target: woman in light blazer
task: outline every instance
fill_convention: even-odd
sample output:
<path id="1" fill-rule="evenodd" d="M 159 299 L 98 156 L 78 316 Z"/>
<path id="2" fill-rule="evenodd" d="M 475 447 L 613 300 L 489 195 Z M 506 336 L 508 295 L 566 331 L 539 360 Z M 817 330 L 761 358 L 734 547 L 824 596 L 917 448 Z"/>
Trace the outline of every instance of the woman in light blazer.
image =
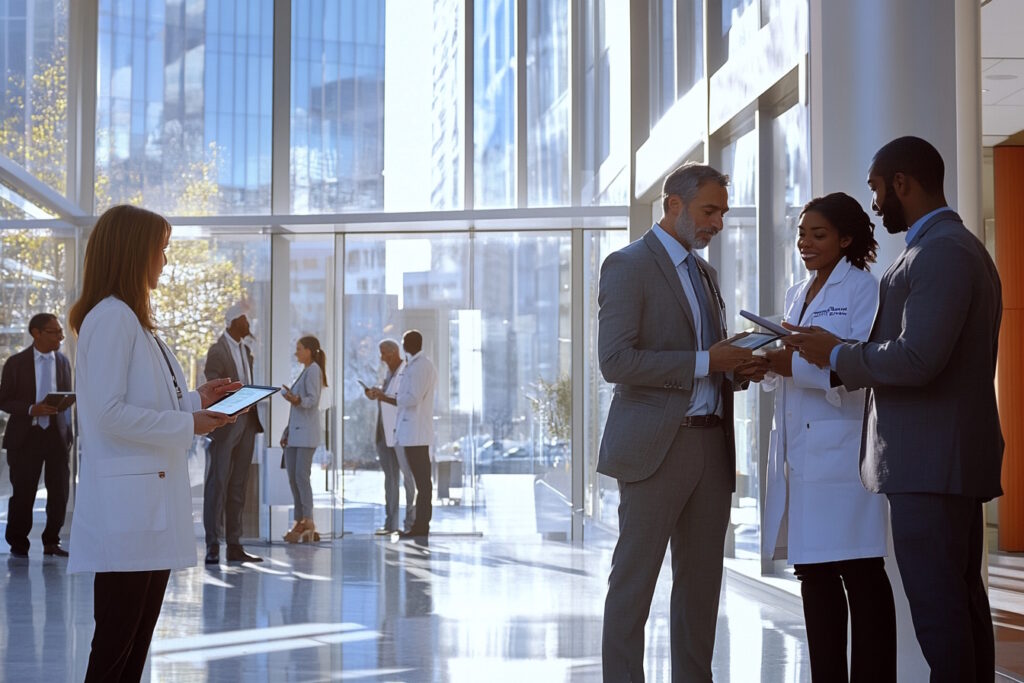
<path id="1" fill-rule="evenodd" d="M 105 212 L 96 223 L 86 246 L 82 294 L 69 313 L 70 326 L 78 335 L 76 366 L 81 463 L 70 542 L 69 572 L 94 572 L 94 633 L 85 681 L 140 680 L 171 569 L 190 567 L 196 563 L 196 542 L 186 458 L 193 439 L 235 419 L 202 409 L 242 385 L 226 379 L 212 381 L 190 392 L 178 361 L 157 335 L 150 304 L 150 292 L 156 288 L 164 265 L 171 227 L 163 217 L 139 208 L 118 205 Z"/>
<path id="2" fill-rule="evenodd" d="M 788 348 L 768 352 L 771 370 L 761 387 L 775 393 L 774 427 L 770 438 L 764 523 L 762 529 L 762 555 L 789 560 L 801 585 L 813 681 L 896 681 L 896 630 L 893 594 L 883 565 L 886 552 L 886 500 L 866 490 L 859 479 L 859 460 L 865 396 L 863 391 L 850 392 L 833 382 L 829 370 L 816 367 Z M 877 304 L 877 282 L 867 269 L 877 250 L 871 221 L 855 199 L 841 192 L 810 200 L 800 215 L 798 249 L 811 276 L 790 288 L 786 295 L 784 321 L 794 325 L 823 327 L 843 339 L 867 339 Z M 847 611 L 852 620 L 852 653 L 849 674 L 847 666 Z"/>
<path id="3" fill-rule="evenodd" d="M 312 460 L 315 449 L 321 444 L 322 436 L 319 406 L 322 388 L 327 386 L 325 363 L 325 354 L 316 336 L 303 336 L 296 344 L 295 357 L 303 365 L 303 369 L 291 388 L 283 387 L 282 395 L 291 405 L 288 423 L 281 438 L 281 445 L 284 449 L 284 460 L 294 501 L 294 527 L 283 536 L 288 543 L 320 541 L 313 519 L 313 496 L 310 481 Z"/>

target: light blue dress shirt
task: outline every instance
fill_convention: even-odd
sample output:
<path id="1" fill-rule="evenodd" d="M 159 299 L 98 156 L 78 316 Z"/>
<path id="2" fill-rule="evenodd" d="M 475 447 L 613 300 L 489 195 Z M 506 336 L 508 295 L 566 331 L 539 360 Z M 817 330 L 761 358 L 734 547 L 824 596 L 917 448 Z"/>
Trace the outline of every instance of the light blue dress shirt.
<path id="1" fill-rule="evenodd" d="M 908 246 L 918 234 L 926 222 L 940 212 L 949 210 L 949 206 L 943 206 L 924 215 L 915 221 L 909 228 L 905 237 L 905 241 Z M 830 365 L 832 370 L 837 370 L 837 359 L 839 351 L 841 345 L 837 345 L 830 351 Z"/>
<path id="2" fill-rule="evenodd" d="M 691 399 L 687 412 L 688 416 L 713 414 L 722 415 L 722 409 L 720 403 L 719 389 L 709 377 L 710 356 L 708 350 L 702 349 L 695 352 L 694 382 L 691 395 Z M 665 248 L 675 268 L 691 311 L 695 326 L 696 344 L 700 348 L 702 337 L 702 319 L 697 296 L 689 276 L 685 262 L 691 253 L 656 223 L 652 227 L 654 233 Z"/>

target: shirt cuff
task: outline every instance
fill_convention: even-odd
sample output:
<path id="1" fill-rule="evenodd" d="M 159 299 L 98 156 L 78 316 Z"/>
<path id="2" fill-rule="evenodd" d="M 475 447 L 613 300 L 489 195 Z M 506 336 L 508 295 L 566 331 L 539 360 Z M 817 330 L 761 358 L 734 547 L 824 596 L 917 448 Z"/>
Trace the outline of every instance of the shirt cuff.
<path id="1" fill-rule="evenodd" d="M 696 351 L 695 356 L 694 379 L 706 378 L 709 374 L 710 356 L 708 351 Z"/>
<path id="2" fill-rule="evenodd" d="M 842 345 L 838 344 L 834 346 L 830 353 L 830 366 L 832 370 L 837 370 L 837 362 L 839 351 Z"/>

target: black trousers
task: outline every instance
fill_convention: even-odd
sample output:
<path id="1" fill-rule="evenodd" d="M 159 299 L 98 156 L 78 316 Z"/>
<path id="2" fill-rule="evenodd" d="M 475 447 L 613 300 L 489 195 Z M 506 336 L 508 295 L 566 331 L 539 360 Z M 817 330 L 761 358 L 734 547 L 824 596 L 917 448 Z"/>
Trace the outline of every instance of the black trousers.
<path id="1" fill-rule="evenodd" d="M 95 629 L 85 682 L 136 682 L 141 679 L 152 636 L 161 609 L 170 569 L 138 572 L 112 572 L 96 573 L 94 583 L 94 609 Z"/>
<path id="2" fill-rule="evenodd" d="M 881 556 L 824 563 L 798 564 L 794 566 L 796 576 L 800 580 L 807 633 L 812 680 L 817 682 L 894 683 L 897 679 L 897 632 L 893 594 Z M 849 674 L 847 668 L 847 612 L 852 620 L 852 641 Z"/>
<path id="3" fill-rule="evenodd" d="M 930 682 L 987 683 L 994 679 L 994 634 L 989 603 L 981 575 L 984 526 L 981 500 L 963 496 L 939 494 L 888 494 L 895 554 L 910 607 L 915 633 L 931 672 Z"/>
<path id="4" fill-rule="evenodd" d="M 410 531 L 417 534 L 425 534 L 429 532 L 429 526 L 432 516 L 432 484 L 430 467 L 429 446 L 404 446 L 404 450 L 409 466 L 412 471 L 416 487 L 415 520 L 413 527 Z"/>
<path id="5" fill-rule="evenodd" d="M 9 500 L 7 525 L 5 537 L 12 550 L 27 552 L 30 546 L 28 537 L 33 521 L 33 509 L 41 473 L 44 473 L 44 481 L 47 492 L 46 516 L 47 522 L 42 534 L 43 545 L 57 545 L 61 539 L 59 535 L 65 519 L 69 488 L 69 451 L 52 419 L 50 427 L 45 430 L 35 426 L 31 428 L 25 442 L 20 448 L 8 451 L 9 473 L 13 491 Z"/>

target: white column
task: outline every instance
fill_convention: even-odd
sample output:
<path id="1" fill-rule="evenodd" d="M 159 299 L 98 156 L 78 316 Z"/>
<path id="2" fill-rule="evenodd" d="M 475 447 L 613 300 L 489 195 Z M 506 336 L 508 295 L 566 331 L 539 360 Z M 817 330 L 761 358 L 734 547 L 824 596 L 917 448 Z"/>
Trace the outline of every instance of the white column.
<path id="1" fill-rule="evenodd" d="M 811 0 L 810 25 L 811 46 L 810 67 L 812 188 L 815 195 L 841 190 L 859 199 L 866 208 L 870 208 L 870 194 L 865 181 L 873 154 L 884 144 L 899 136 L 914 135 L 925 139 L 937 148 L 946 163 L 945 190 L 949 202 L 958 201 L 957 56 L 954 47 L 958 32 L 956 25 L 958 0 L 858 0 L 854 2 Z M 905 244 L 902 235 L 889 236 L 878 218 L 874 220 L 880 245 L 879 272 L 897 256 Z"/>
<path id="2" fill-rule="evenodd" d="M 984 240 L 984 224 L 982 186 L 982 115 L 981 92 L 981 34 L 980 5 L 977 0 L 955 0 L 955 27 L 957 152 L 956 167 L 957 187 L 955 196 L 948 197 L 968 227 L 975 235 Z"/>

